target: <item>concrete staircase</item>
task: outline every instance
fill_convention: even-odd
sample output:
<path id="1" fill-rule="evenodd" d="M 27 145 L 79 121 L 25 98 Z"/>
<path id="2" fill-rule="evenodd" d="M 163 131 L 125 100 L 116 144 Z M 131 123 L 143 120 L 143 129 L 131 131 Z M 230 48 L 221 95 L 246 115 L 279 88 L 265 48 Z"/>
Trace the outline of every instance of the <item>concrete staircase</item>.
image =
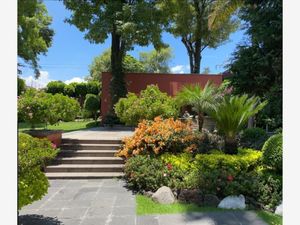
<path id="1" fill-rule="evenodd" d="M 60 147 L 60 152 L 57 158 L 53 162 L 53 163 L 45 168 L 45 172 L 46 176 L 50 179 L 82 179 L 101 178 L 105 178 L 122 177 L 123 175 L 124 162 L 122 158 L 113 156 L 120 147 L 121 140 L 96 140 L 74 139 L 62 139 L 62 144 Z"/>

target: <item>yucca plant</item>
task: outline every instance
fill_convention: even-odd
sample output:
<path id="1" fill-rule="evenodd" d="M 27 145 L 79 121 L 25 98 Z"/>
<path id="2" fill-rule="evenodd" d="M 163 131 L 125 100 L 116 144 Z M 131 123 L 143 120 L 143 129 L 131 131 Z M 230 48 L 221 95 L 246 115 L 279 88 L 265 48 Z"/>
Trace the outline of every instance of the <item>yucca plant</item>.
<path id="1" fill-rule="evenodd" d="M 212 118 L 216 121 L 217 128 L 225 137 L 225 153 L 230 154 L 237 154 L 237 141 L 236 137 L 239 131 L 241 131 L 246 125 L 249 118 L 257 113 L 264 108 L 268 101 L 261 102 L 258 97 L 249 97 L 246 94 L 241 96 L 230 96 L 232 97 L 226 96 L 223 100 L 215 109 L 211 114 Z"/>
<path id="2" fill-rule="evenodd" d="M 205 113 L 209 114 L 210 112 L 215 110 L 218 100 L 219 96 L 217 94 L 217 89 L 213 86 L 211 82 L 207 82 L 204 88 L 202 88 L 199 84 L 193 85 L 184 86 L 177 94 L 176 96 L 176 100 L 179 106 L 184 106 L 188 105 L 192 106 L 192 110 L 196 112 L 198 115 L 198 119 L 199 131 L 202 131 L 203 124 L 204 118 L 204 113 Z"/>

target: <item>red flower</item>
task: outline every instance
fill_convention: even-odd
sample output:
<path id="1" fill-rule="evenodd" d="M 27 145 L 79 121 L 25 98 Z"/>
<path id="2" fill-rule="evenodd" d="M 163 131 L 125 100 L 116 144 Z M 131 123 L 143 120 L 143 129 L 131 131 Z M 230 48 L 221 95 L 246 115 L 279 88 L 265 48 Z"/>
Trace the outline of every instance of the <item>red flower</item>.
<path id="1" fill-rule="evenodd" d="M 234 177 L 232 175 L 228 175 L 227 178 L 227 180 L 231 182 L 232 180 L 233 182 Z"/>
<path id="2" fill-rule="evenodd" d="M 52 148 L 56 149 L 57 146 L 55 145 L 57 144 L 51 143 Z"/>
<path id="3" fill-rule="evenodd" d="M 172 164 L 168 163 L 167 166 L 168 170 L 172 170 Z"/>

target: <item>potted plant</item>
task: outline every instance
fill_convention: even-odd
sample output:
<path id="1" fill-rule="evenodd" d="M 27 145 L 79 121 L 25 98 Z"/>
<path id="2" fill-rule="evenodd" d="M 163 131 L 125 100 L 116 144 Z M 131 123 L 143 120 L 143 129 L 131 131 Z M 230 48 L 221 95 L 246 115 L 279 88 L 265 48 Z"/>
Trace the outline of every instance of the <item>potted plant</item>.
<path id="1" fill-rule="evenodd" d="M 54 95 L 46 93 L 43 91 L 32 89 L 28 89 L 23 95 L 18 98 L 18 116 L 31 125 L 31 129 L 25 132 L 29 134 L 34 137 L 41 138 L 45 138 L 49 139 L 52 143 L 59 147 L 61 143 L 62 134 L 62 130 L 48 130 L 47 125 L 52 125 L 57 124 L 60 120 L 65 121 L 70 121 L 74 120 L 80 108 L 79 103 L 75 100 L 61 94 L 56 94 Z M 37 124 L 44 124 L 44 130 L 35 130 Z"/>

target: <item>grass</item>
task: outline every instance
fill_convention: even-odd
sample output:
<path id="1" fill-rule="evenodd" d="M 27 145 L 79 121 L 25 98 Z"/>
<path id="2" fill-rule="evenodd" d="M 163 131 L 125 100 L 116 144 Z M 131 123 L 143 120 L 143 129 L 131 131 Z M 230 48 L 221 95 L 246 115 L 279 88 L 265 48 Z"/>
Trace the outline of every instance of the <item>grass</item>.
<path id="1" fill-rule="evenodd" d="M 277 215 L 269 212 L 263 211 L 261 210 L 256 212 L 259 217 L 264 220 L 264 221 L 270 225 L 281 225 L 283 224 L 282 220 L 282 216 Z"/>
<path id="2" fill-rule="evenodd" d="M 154 202 L 151 198 L 141 195 L 137 195 L 136 197 L 137 209 L 137 214 L 139 215 L 154 214 L 170 214 L 177 213 L 198 212 L 203 212 L 222 211 L 226 211 L 226 209 L 222 209 L 213 207 L 200 207 L 194 204 L 175 203 L 173 204 L 165 205 Z"/>
<path id="3" fill-rule="evenodd" d="M 52 130 L 63 130 L 64 132 L 68 132 L 86 129 L 89 128 L 98 126 L 98 123 L 92 120 L 89 120 L 85 121 L 80 121 L 62 122 L 57 123 L 59 124 L 53 125 L 49 125 L 48 124 L 47 129 Z M 26 123 L 18 123 L 18 130 L 21 131 L 30 130 L 31 127 L 30 124 Z M 37 124 L 35 129 L 37 130 L 46 128 L 45 127 L 44 124 Z"/>

